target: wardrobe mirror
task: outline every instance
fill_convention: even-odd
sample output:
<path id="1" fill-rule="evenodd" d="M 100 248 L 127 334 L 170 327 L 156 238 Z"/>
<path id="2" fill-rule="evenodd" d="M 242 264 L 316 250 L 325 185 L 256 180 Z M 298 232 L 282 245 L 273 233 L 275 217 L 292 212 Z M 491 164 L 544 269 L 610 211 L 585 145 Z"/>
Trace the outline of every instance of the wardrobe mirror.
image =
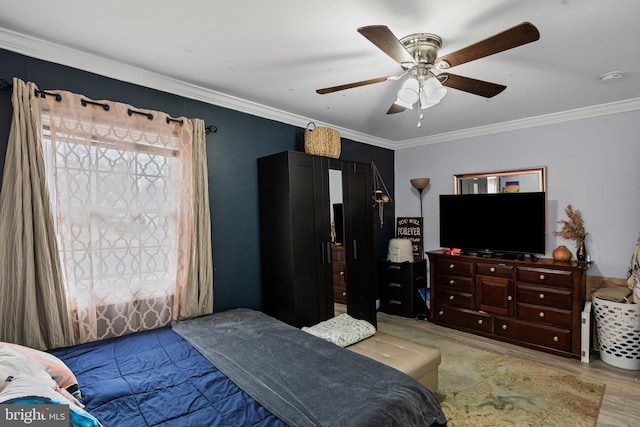
<path id="1" fill-rule="evenodd" d="M 346 305 L 346 281 L 344 243 L 344 238 L 343 193 L 342 189 L 343 181 L 342 170 L 329 169 L 329 192 L 331 231 L 331 242 L 332 252 L 331 256 L 332 264 L 332 272 L 334 304 L 334 314 L 336 314 L 335 304 L 342 304 Z"/>
<path id="2" fill-rule="evenodd" d="M 508 192 L 539 192 L 546 191 L 546 167 L 537 167 L 533 168 L 500 171 L 460 174 L 454 175 L 454 194 L 478 194 Z"/>

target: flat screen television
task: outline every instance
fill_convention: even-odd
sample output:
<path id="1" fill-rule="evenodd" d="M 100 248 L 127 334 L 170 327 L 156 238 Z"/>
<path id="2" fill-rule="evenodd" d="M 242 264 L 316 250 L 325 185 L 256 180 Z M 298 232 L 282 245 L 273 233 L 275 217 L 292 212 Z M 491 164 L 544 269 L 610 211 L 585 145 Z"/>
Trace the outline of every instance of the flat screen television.
<path id="1" fill-rule="evenodd" d="M 546 220 L 546 197 L 544 192 L 524 192 L 522 193 L 472 194 L 462 195 L 440 195 L 440 247 L 461 249 L 463 253 L 482 256 L 503 256 L 529 254 L 545 254 Z"/>

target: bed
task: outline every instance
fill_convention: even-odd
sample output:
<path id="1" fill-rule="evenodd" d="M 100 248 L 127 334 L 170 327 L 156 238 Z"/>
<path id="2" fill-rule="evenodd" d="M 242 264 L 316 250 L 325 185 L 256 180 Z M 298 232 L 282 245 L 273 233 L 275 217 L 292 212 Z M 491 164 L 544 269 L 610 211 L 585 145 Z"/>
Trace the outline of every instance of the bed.
<path id="1" fill-rule="evenodd" d="M 164 328 L 52 351 L 73 373 L 77 379 L 85 410 L 105 426 L 257 426 L 264 427 L 279 426 L 438 426 L 446 425 L 446 420 L 436 399 L 428 389 L 406 374 L 295 328 L 257 311 L 246 309 L 236 309 L 179 322 Z"/>

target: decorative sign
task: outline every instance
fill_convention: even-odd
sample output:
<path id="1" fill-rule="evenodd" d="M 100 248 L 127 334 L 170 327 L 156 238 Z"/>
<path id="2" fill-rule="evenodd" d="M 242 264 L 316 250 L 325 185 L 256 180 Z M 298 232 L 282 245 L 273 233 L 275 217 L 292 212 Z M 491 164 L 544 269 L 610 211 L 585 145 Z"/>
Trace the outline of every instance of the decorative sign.
<path id="1" fill-rule="evenodd" d="M 396 235 L 400 238 L 407 238 L 412 240 L 414 261 L 418 261 L 424 259 L 423 252 L 422 217 L 398 217 L 397 220 Z"/>

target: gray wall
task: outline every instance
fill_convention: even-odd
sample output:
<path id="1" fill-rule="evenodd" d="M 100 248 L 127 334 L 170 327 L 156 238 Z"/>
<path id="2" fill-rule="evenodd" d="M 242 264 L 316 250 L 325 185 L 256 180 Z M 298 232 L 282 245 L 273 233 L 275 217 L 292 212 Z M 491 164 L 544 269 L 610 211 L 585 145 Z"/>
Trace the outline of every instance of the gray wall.
<path id="1" fill-rule="evenodd" d="M 396 151 L 395 175 L 396 214 L 400 216 L 420 215 L 417 192 L 410 187 L 409 180 L 415 177 L 431 177 L 431 184 L 424 196 L 423 206 L 425 219 L 426 250 L 439 249 L 439 233 L 438 194 L 453 194 L 453 174 L 515 169 L 547 166 L 548 225 L 545 256 L 550 257 L 553 250 L 560 244 L 566 245 L 575 254 L 575 243 L 555 236 L 552 232 L 561 229 L 557 221 L 566 218 L 564 210 L 568 203 L 582 212 L 587 233 L 587 249 L 593 263 L 588 271 L 588 276 L 625 277 L 640 228 L 640 111 L 632 111 L 490 135 L 428 145 Z"/>

